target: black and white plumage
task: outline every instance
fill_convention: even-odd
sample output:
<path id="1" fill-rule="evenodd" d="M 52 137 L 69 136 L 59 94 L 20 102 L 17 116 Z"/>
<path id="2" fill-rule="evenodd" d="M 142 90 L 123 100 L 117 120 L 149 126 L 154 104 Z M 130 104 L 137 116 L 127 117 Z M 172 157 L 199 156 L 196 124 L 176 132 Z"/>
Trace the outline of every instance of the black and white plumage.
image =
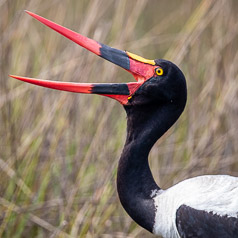
<path id="1" fill-rule="evenodd" d="M 130 53 L 114 49 L 99 43 L 54 23 L 33 13 L 27 12 L 33 17 L 82 46 L 96 54 L 120 66 L 133 74 L 138 83 L 114 84 L 95 84 L 65 83 L 13 76 L 17 79 L 42 86 L 67 91 L 83 93 L 96 93 L 116 99 L 124 106 L 127 114 L 127 139 L 118 165 L 117 187 L 120 200 L 127 213 L 140 225 L 156 235 L 160 235 L 165 238 L 238 238 L 238 178 L 225 175 L 207 175 L 188 179 L 166 190 L 162 190 L 154 181 L 148 162 L 148 155 L 153 145 L 176 121 L 184 110 L 187 97 L 186 80 L 180 69 L 172 63 L 166 60 L 148 60 Z"/>
<path id="2" fill-rule="evenodd" d="M 238 178 L 226 175 L 209 175 L 192 178 L 181 182 L 166 190 L 163 190 L 157 186 L 152 176 L 148 163 L 148 154 L 156 139 L 164 133 L 174 121 L 182 109 L 176 111 L 173 105 L 171 106 L 166 105 L 165 109 L 149 107 L 142 112 L 137 108 L 135 112 L 133 107 L 125 107 L 128 117 L 128 133 L 126 143 L 119 163 L 118 174 L 118 191 L 121 202 L 128 214 L 140 225 L 154 234 L 159 235 L 165 238 L 175 238 L 179 237 L 188 238 L 192 237 L 196 238 L 233 238 L 238 237 Z M 138 123 L 139 116 L 144 119 Z M 171 63 L 159 63 L 162 65 Z M 136 94 L 134 101 L 136 104 Z"/>
<path id="3" fill-rule="evenodd" d="M 159 191 L 154 200 L 156 209 L 155 224 L 153 228 L 153 232 L 167 238 L 180 237 L 187 237 L 210 238 L 214 237 L 219 238 L 233 238 L 238 237 L 238 178 L 225 175 L 209 175 L 205 176 L 200 176 L 186 180 L 164 191 Z"/>
<path id="4" fill-rule="evenodd" d="M 238 178 L 226 175 L 209 175 L 192 178 L 181 182 L 166 190 L 163 190 L 157 186 L 152 176 L 148 163 L 148 155 L 151 148 L 154 144 L 171 126 L 177 119 L 183 111 L 186 101 L 186 86 L 185 79 L 182 73 L 175 65 L 170 62 L 162 60 L 156 60 L 157 64 L 161 66 L 168 73 L 155 85 L 149 83 L 143 87 L 135 94 L 133 99 L 129 105 L 125 106 L 128 118 L 127 140 L 119 163 L 118 174 L 118 190 L 120 199 L 122 204 L 129 214 L 135 221 L 146 229 L 165 238 L 175 238 L 179 237 L 188 238 L 193 237 L 206 238 L 233 238 L 238 237 Z M 160 86 L 153 92 L 156 86 Z"/>

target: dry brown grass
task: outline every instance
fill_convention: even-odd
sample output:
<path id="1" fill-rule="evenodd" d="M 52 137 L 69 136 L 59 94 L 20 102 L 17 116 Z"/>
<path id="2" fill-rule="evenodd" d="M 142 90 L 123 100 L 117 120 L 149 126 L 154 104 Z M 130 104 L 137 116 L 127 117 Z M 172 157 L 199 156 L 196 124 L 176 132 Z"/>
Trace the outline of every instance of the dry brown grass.
<path id="1" fill-rule="evenodd" d="M 150 161 L 155 179 L 164 189 L 187 177 L 208 174 L 229 174 L 238 176 L 238 21 L 238 4 L 237 0 L 189 0 L 162 1 L 150 0 L 117 1 L 99 0 L 63 1 L 55 0 L 51 1 L 29 0 L 20 1 L 0 0 L 1 28 L 0 47 L 0 169 L 1 173 L 0 204 L 0 237 L 138 237 L 152 237 L 149 233 L 137 226 L 124 211 L 119 202 L 116 191 L 115 180 L 117 163 L 124 143 L 126 127 L 125 113 L 119 104 L 106 98 L 102 98 L 98 96 L 78 95 L 41 88 L 19 82 L 8 77 L 8 73 L 62 81 L 99 82 L 121 82 L 133 80 L 126 72 L 86 51 L 39 23 L 22 11 L 27 9 L 101 42 L 122 49 L 126 49 L 148 58 L 166 58 L 178 64 L 185 74 L 188 82 L 188 105 L 180 120 L 155 146 L 150 155 Z"/>

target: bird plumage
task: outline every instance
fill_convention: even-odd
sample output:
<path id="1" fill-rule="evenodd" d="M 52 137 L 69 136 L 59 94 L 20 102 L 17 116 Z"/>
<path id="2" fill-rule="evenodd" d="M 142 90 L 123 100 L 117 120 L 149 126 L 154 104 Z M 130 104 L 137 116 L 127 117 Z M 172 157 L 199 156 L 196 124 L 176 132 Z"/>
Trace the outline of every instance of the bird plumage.
<path id="1" fill-rule="evenodd" d="M 217 222 L 213 222 L 209 228 L 214 230 L 213 234 L 217 232 L 215 237 L 238 237 L 238 178 L 226 175 L 207 175 L 188 179 L 181 182 L 164 191 L 160 191 L 158 195 L 154 197 L 154 199 L 156 210 L 155 225 L 153 231 L 154 233 L 167 238 L 184 237 L 214 237 L 212 236 L 205 236 L 206 230 L 207 222 L 204 218 L 207 213 L 207 220 L 211 220 L 212 219 Z M 232 230 L 231 226 L 226 223 L 227 217 L 233 217 L 232 221 L 234 224 L 233 230 L 237 236 L 224 236 L 224 234 L 229 234 Z M 188 236 L 182 235 L 185 230 L 194 230 L 200 228 L 199 233 L 193 236 Z M 200 216 L 198 211 L 205 211 Z M 182 206 L 186 206 L 188 209 L 181 209 Z M 223 226 L 219 225 L 224 222 Z M 224 231 L 222 234 L 220 230 Z M 204 236 L 199 235 L 200 233 Z"/>

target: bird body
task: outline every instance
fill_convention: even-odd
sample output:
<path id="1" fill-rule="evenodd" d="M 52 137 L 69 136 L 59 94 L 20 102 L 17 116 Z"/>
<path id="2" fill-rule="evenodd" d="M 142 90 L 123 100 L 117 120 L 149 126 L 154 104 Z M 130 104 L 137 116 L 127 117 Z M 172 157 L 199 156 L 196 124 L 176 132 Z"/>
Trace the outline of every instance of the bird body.
<path id="1" fill-rule="evenodd" d="M 129 215 L 140 225 L 156 235 L 160 235 L 166 238 L 238 238 L 238 178 L 225 175 L 207 175 L 188 179 L 166 190 L 161 189 L 154 180 L 148 162 L 148 154 L 155 143 L 177 120 L 185 108 L 187 97 L 186 81 L 182 72 L 176 65 L 169 61 L 161 59 L 153 60 L 148 60 L 128 52 L 115 49 L 83 36 L 33 13 L 26 12 L 44 24 L 97 55 L 111 62 L 120 66 L 132 74 L 137 82 L 118 84 L 94 84 L 51 81 L 15 76 L 11 77 L 30 83 L 54 89 L 73 92 L 103 95 L 119 101 L 127 112 L 127 138 L 119 161 L 117 179 L 117 190 L 122 205 Z"/>
<path id="2" fill-rule="evenodd" d="M 201 227 L 205 225 L 203 216 L 192 217 L 197 214 L 192 212 L 193 208 L 199 211 L 203 211 L 203 214 L 208 217 L 213 217 L 216 222 L 215 226 L 209 228 L 209 230 L 214 229 L 213 234 L 217 236 L 206 236 L 207 231 L 204 229 L 203 233 L 192 236 L 183 236 L 186 237 L 238 237 L 238 178 L 226 175 L 208 175 L 204 176 L 199 176 L 185 180 L 177 184 L 166 190 L 159 190 L 154 198 L 155 208 L 156 206 L 155 225 L 152 232 L 167 238 L 175 238 L 180 237 L 177 225 L 184 226 L 183 222 L 178 214 L 179 209 L 183 206 L 187 206 L 187 208 L 191 210 L 190 217 L 186 220 L 186 224 L 195 231 L 194 226 Z M 219 229 L 219 219 L 223 219 L 223 222 L 229 230 L 224 234 L 223 235 Z M 233 231 L 235 235 L 232 236 L 232 228 L 228 226 L 228 222 L 227 217 L 232 217 L 234 225 Z M 228 235 L 230 231 L 231 235 Z M 195 219 L 196 223 L 194 224 Z"/>

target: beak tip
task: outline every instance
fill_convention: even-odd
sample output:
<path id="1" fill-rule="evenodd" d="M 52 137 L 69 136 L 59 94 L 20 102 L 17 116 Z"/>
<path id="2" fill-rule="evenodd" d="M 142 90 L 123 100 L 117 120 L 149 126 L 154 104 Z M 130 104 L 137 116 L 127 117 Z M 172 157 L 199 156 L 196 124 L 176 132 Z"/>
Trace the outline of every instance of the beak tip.
<path id="1" fill-rule="evenodd" d="M 15 78 L 15 75 L 13 75 L 9 74 L 8 76 L 12 78 Z"/>
<path id="2" fill-rule="evenodd" d="M 35 15 L 33 12 L 26 10 L 23 11 L 26 12 L 28 15 L 33 16 Z"/>
<path id="3" fill-rule="evenodd" d="M 20 76 L 14 75 L 8 75 L 9 77 L 19 80 L 24 81 L 28 80 L 28 82 L 30 78 L 25 78 Z"/>

